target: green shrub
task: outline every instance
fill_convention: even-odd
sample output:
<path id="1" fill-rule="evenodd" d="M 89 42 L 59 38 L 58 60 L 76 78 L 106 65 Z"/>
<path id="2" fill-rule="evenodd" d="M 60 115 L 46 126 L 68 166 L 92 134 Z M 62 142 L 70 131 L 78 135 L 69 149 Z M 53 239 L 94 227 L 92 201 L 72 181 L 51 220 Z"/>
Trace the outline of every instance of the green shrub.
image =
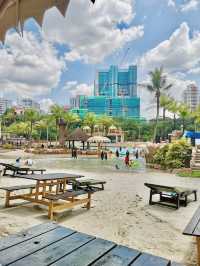
<path id="1" fill-rule="evenodd" d="M 13 145 L 8 143 L 4 144 L 2 147 L 5 149 L 12 149 L 13 147 Z"/>
<path id="2" fill-rule="evenodd" d="M 166 155 L 169 149 L 169 145 L 166 145 L 158 149 L 154 156 L 154 163 L 158 164 L 162 166 L 162 168 L 166 168 Z"/>
<path id="3" fill-rule="evenodd" d="M 184 167 L 190 167 L 190 162 L 192 154 L 192 147 L 188 144 L 186 140 L 179 140 L 175 142 L 164 146 L 158 150 L 156 152 L 154 156 L 154 163 L 159 164 L 164 168 L 168 168 L 172 169 Z"/>

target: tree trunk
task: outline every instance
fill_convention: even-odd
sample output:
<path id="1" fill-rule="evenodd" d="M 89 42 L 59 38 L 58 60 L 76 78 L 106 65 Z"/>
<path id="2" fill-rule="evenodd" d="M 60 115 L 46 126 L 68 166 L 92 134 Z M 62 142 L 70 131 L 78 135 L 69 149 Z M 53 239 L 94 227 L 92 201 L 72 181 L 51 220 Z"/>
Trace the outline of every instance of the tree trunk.
<path id="1" fill-rule="evenodd" d="M 159 117 L 160 103 L 160 91 L 157 91 L 156 94 L 156 121 L 154 130 L 154 134 L 153 138 L 154 142 L 155 142 L 157 134 L 157 130 Z"/>
<path id="2" fill-rule="evenodd" d="M 174 120 L 173 118 L 174 122 L 174 131 L 176 128 L 176 114 L 174 112 Z"/>

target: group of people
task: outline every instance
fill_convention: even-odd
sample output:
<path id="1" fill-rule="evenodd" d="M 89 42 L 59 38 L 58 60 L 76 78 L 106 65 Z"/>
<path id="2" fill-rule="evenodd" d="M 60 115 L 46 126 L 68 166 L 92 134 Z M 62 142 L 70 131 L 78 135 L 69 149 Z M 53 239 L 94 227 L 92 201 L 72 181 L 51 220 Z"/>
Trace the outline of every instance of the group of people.
<path id="1" fill-rule="evenodd" d="M 101 151 L 101 160 L 105 160 L 103 159 L 107 160 L 108 158 L 108 156 L 107 152 Z"/>
<path id="2" fill-rule="evenodd" d="M 77 159 L 78 155 L 78 153 L 77 149 L 72 149 L 72 158 Z"/>
<path id="3" fill-rule="evenodd" d="M 29 159 L 25 160 L 24 165 L 31 167 L 33 164 L 33 160 L 31 158 L 27 158 Z M 15 166 L 17 167 L 21 167 L 21 157 L 18 157 L 15 162 Z"/>
<path id="4" fill-rule="evenodd" d="M 133 161 L 134 160 L 130 160 L 130 154 L 129 150 L 127 150 L 125 155 L 124 162 L 126 166 L 126 167 L 130 167 L 132 165 Z M 121 146 L 119 150 L 117 149 L 115 153 L 116 157 L 118 158 L 120 157 L 120 153 L 122 149 Z M 139 152 L 137 148 L 134 152 L 135 158 L 138 159 L 139 157 Z"/>

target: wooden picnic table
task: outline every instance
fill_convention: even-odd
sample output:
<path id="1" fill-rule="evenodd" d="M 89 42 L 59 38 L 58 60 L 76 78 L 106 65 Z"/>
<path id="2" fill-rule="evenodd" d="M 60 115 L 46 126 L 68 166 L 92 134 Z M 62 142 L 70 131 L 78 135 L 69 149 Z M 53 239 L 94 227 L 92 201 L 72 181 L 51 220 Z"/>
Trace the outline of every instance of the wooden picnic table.
<path id="1" fill-rule="evenodd" d="M 191 236 L 196 238 L 197 247 L 197 251 L 198 259 L 197 257 L 198 262 L 198 266 L 200 266 L 200 207 L 199 207 L 193 216 L 189 223 L 186 227 L 183 233 L 185 235 Z"/>
<path id="2" fill-rule="evenodd" d="M 91 192 L 87 192 L 82 190 L 80 191 L 74 191 L 68 188 L 68 181 L 83 177 L 82 175 L 71 174 L 65 173 L 51 173 L 49 174 L 24 175 L 20 176 L 19 174 L 17 177 L 30 180 L 36 181 L 36 184 L 34 188 L 31 187 L 31 191 L 28 193 L 17 195 L 10 195 L 11 191 L 8 191 L 8 188 L 6 188 L 7 192 L 6 197 L 6 207 L 10 207 L 9 201 L 12 200 L 21 199 L 35 203 L 47 206 L 49 211 L 48 217 L 53 220 L 53 213 L 56 211 L 62 210 L 73 207 L 77 205 L 85 203 L 88 209 L 90 208 Z M 80 198 L 79 196 L 83 195 L 87 193 L 87 198 Z M 63 202 L 59 202 L 60 199 Z M 5 188 L 0 188 L 3 189 Z"/>
<path id="3" fill-rule="evenodd" d="M 16 235 L 9 236 L 5 238 L 0 239 L 0 265 L 5 266 L 5 265 L 20 266 L 45 266 L 49 265 L 58 266 L 127 266 L 184 266 L 182 265 L 163 258 L 144 253 L 134 249 L 119 245 L 113 242 L 102 239 L 66 228 L 55 223 L 48 223 L 46 224 L 38 225 Z"/>

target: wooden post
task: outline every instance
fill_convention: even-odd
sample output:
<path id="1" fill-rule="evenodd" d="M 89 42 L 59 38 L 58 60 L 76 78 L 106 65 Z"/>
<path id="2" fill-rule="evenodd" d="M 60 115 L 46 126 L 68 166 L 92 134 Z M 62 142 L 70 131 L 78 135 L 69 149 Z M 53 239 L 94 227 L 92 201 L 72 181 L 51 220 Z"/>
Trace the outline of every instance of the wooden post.
<path id="1" fill-rule="evenodd" d="M 10 207 L 9 200 L 10 202 L 10 191 L 6 191 L 6 197 L 5 206 L 6 208 Z"/>
<path id="2" fill-rule="evenodd" d="M 35 199 L 38 200 L 39 192 L 40 185 L 40 181 L 37 181 L 36 186 L 36 188 Z"/>
<path id="3" fill-rule="evenodd" d="M 88 210 L 90 209 L 91 205 L 91 193 L 88 193 L 88 200 L 89 200 L 86 206 Z"/>
<path id="4" fill-rule="evenodd" d="M 200 266 L 200 237 L 198 237 L 196 238 L 197 244 L 197 265 Z"/>
<path id="5" fill-rule="evenodd" d="M 48 218 L 51 220 L 53 220 L 53 201 L 50 201 L 49 204 L 48 214 Z"/>
<path id="6" fill-rule="evenodd" d="M 47 181 L 43 181 L 43 188 L 42 197 L 45 197 L 46 191 L 46 185 L 47 187 L 46 182 Z"/>

